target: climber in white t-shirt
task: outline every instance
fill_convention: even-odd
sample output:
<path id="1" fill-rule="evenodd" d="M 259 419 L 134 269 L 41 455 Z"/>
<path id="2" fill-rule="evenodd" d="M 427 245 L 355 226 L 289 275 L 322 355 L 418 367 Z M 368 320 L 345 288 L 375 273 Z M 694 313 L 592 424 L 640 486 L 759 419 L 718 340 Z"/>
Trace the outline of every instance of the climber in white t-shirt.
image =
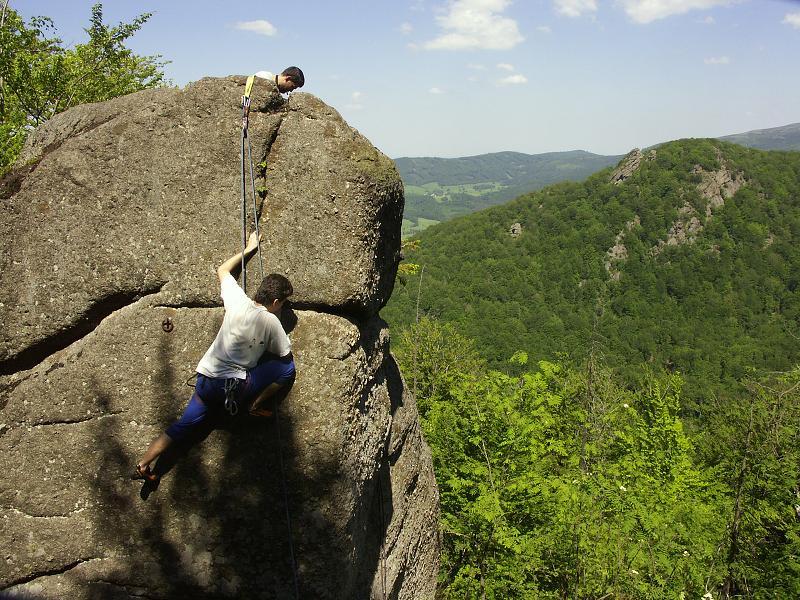
<path id="1" fill-rule="evenodd" d="M 260 71 L 254 74 L 257 77 L 270 80 L 274 82 L 281 93 L 287 93 L 304 86 L 305 80 L 302 70 L 294 66 L 290 66 L 282 71 L 278 76 L 269 71 Z"/>
<path id="2" fill-rule="evenodd" d="M 150 444 L 143 457 L 137 464 L 132 478 L 156 481 L 160 475 L 151 471 L 150 466 L 173 442 L 182 441 L 199 431 L 212 412 L 220 414 L 225 410 L 233 416 L 238 413 L 240 407 L 247 407 L 252 416 L 270 416 L 272 412 L 262 407 L 266 399 L 293 382 L 295 370 L 290 341 L 281 324 L 279 317 L 287 298 L 293 293 L 292 285 L 287 278 L 279 274 L 265 276 L 252 301 L 234 279 L 233 272 L 238 270 L 242 262 L 242 254 L 238 253 L 225 261 L 217 270 L 225 312 L 224 319 L 215 339 L 197 366 L 197 381 L 194 393 L 180 418 Z M 253 232 L 244 251 L 245 260 L 257 249 L 259 238 Z"/>

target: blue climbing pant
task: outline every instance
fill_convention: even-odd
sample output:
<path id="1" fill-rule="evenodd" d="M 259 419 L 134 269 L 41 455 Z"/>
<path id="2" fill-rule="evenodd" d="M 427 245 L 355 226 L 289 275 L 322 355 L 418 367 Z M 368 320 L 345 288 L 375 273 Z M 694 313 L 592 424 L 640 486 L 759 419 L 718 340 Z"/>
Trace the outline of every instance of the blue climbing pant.
<path id="1" fill-rule="evenodd" d="M 232 397 L 240 407 L 248 407 L 266 387 L 273 383 L 284 385 L 292 381 L 295 375 L 295 367 L 292 356 L 266 360 L 247 372 L 246 380 L 214 378 L 198 373 L 195 390 L 187 406 L 179 419 L 167 428 L 166 432 L 173 441 L 182 441 L 195 431 L 199 430 L 211 414 L 221 415 L 225 409 L 226 393 L 226 386 L 233 389 Z"/>

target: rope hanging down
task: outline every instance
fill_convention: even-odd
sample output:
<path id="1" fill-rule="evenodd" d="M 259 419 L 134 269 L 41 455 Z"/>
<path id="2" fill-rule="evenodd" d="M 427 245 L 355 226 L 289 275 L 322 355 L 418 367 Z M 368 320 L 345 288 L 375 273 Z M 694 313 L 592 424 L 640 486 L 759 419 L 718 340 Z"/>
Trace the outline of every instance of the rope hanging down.
<path id="1" fill-rule="evenodd" d="M 246 83 L 245 92 L 242 98 L 241 172 L 241 185 L 242 241 L 243 245 L 241 270 L 242 274 L 242 289 L 246 291 L 246 272 L 244 260 L 244 251 L 247 239 L 245 149 L 245 139 L 247 143 L 247 156 L 249 163 L 255 230 L 258 239 L 259 235 L 258 223 L 259 219 L 257 207 L 250 139 L 248 133 L 250 98 L 255 76 L 249 76 Z M 277 430 L 277 446 L 281 478 L 281 482 L 288 533 L 288 538 L 294 589 L 296 600 L 300 599 L 297 566 L 295 557 L 287 487 L 282 448 L 281 431 L 277 398 L 274 402 L 275 425 Z M 258 253 L 262 281 L 264 276 L 262 259 L 259 238 L 258 247 Z"/>
<path id="2" fill-rule="evenodd" d="M 249 169 L 253 207 L 253 217 L 256 236 L 260 239 L 259 228 L 259 217 L 257 204 L 250 138 L 248 134 L 249 114 L 251 100 L 250 96 L 254 82 L 255 76 L 248 76 L 244 94 L 242 98 L 242 123 L 241 146 L 241 214 L 242 248 L 241 270 L 242 276 L 242 289 L 246 292 L 246 268 L 244 254 L 247 242 L 247 223 L 246 190 L 245 149 L 245 140 L 247 151 L 247 160 L 249 164 Z M 259 239 L 257 246 L 261 279 L 264 279 L 263 263 Z"/>

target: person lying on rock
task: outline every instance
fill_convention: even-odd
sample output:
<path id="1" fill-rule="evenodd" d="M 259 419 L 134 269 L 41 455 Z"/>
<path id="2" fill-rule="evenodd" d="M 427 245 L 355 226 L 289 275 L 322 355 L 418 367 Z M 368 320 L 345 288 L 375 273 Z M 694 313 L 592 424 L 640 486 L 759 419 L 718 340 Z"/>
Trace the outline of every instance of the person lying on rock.
<path id="1" fill-rule="evenodd" d="M 283 70 L 280 75 L 275 75 L 271 72 L 267 71 L 260 71 L 254 74 L 257 77 L 270 80 L 277 84 L 278 90 L 282 93 L 287 93 L 299 88 L 303 87 L 305 81 L 303 71 L 295 66 L 290 66 Z"/>
<path id="2" fill-rule="evenodd" d="M 266 400 L 294 380 L 295 370 L 290 341 L 281 324 L 279 316 L 286 300 L 294 291 L 287 278 L 279 274 L 270 274 L 264 278 L 252 301 L 238 284 L 232 273 L 237 272 L 242 262 L 242 253 L 227 259 L 217 270 L 225 312 L 223 322 L 213 342 L 197 366 L 197 380 L 195 390 L 181 417 L 152 442 L 137 465 L 131 478 L 156 481 L 159 475 L 150 470 L 150 465 L 173 443 L 185 440 L 200 429 L 212 413 L 221 414 L 224 409 L 232 415 L 237 414 L 240 405 L 248 407 L 252 416 L 271 416 L 272 412 L 262 407 Z M 252 233 L 244 250 L 245 261 L 258 248 L 259 237 Z"/>

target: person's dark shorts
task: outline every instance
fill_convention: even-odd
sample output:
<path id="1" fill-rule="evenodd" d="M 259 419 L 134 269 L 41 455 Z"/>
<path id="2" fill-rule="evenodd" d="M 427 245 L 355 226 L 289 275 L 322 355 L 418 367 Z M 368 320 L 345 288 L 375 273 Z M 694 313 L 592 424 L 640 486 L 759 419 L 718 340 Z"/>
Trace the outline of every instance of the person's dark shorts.
<path id="1" fill-rule="evenodd" d="M 181 441 L 204 423 L 211 411 L 223 411 L 225 402 L 225 389 L 227 380 L 223 378 L 214 378 L 198 373 L 195 391 L 180 418 L 166 429 L 166 434 L 175 441 Z M 247 406 L 271 383 L 289 384 L 295 378 L 295 365 L 291 354 L 282 358 L 270 358 L 262 361 L 248 372 L 245 379 L 237 381 L 235 395 L 237 401 L 240 405 Z"/>

